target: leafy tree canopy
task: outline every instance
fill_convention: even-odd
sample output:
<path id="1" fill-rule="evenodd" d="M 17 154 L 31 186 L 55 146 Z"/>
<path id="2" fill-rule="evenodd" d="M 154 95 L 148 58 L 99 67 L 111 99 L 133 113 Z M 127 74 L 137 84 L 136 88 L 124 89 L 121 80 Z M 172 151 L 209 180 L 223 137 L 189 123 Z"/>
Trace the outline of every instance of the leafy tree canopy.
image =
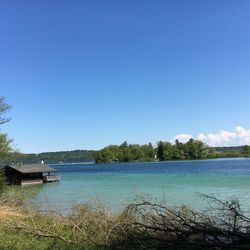
<path id="1" fill-rule="evenodd" d="M 7 158 L 12 151 L 11 144 L 11 140 L 9 139 L 8 138 L 7 134 L 1 133 L 0 134 L 0 161 L 2 161 Z M 0 125 L 1 125 L 10 121 L 10 118 L 6 118 L 5 115 L 9 110 L 10 109 L 10 105 L 8 105 L 5 101 L 5 97 L 1 96 L 0 97 Z M 1 168 L 0 171 L 0 194 L 1 196 L 6 186 L 6 180 L 4 172 Z"/>
<path id="2" fill-rule="evenodd" d="M 10 109 L 12 107 L 8 104 L 7 104 L 5 100 L 6 98 L 2 96 L 0 96 L 0 125 L 1 125 L 10 121 L 10 118 L 6 118 L 5 115 Z"/>

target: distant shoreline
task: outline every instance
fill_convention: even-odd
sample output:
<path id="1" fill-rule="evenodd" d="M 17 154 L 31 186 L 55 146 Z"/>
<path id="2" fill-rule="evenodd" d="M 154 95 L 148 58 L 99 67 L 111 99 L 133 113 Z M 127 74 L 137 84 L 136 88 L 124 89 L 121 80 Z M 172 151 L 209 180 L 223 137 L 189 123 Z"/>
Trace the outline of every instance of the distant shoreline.
<path id="1" fill-rule="evenodd" d="M 101 163 L 95 163 L 94 161 L 88 162 L 84 162 L 64 163 L 47 163 L 51 166 L 56 166 L 73 165 L 90 165 L 111 164 L 122 164 L 139 163 L 154 163 L 179 162 L 196 162 L 200 161 L 225 160 L 236 160 L 245 159 L 249 159 L 250 157 L 219 157 L 217 158 L 197 159 L 183 160 L 175 160 L 157 161 L 140 161 L 122 162 L 115 162 L 109 163 L 105 162 Z"/>
<path id="2" fill-rule="evenodd" d="M 95 162 L 94 161 L 91 161 L 87 162 L 68 162 L 70 163 L 65 162 L 59 163 L 61 162 L 55 163 L 47 163 L 52 166 L 69 165 L 78 165 L 91 164 L 95 164 Z"/>
<path id="3" fill-rule="evenodd" d="M 160 155 L 159 144 L 157 149 L 150 144 L 146 145 L 128 144 L 117 146 L 109 146 L 97 151 L 89 150 L 58 151 L 56 152 L 47 152 L 36 154 L 12 153 L 8 159 L 0 162 L 0 165 L 13 164 L 32 164 L 39 163 L 42 161 L 51 165 L 72 164 L 83 164 L 106 163 L 119 163 L 148 162 L 171 161 L 200 160 L 223 158 L 246 158 L 250 157 L 250 146 L 222 147 L 208 147 L 202 143 L 201 146 L 201 150 L 198 149 L 189 155 L 189 150 L 181 150 L 186 144 L 178 143 L 179 146 L 175 145 L 171 145 L 166 142 L 163 142 L 163 151 Z M 194 141 L 193 144 L 200 143 L 202 142 Z M 179 148 L 176 152 L 176 147 L 181 147 Z"/>

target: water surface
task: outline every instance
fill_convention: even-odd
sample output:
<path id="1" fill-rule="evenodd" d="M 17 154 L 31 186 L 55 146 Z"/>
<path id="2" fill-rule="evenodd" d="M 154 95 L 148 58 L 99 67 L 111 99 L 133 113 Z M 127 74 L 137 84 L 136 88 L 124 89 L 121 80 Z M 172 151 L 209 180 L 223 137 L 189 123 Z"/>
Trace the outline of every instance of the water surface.
<path id="1" fill-rule="evenodd" d="M 73 205 L 77 203 L 85 203 L 94 199 L 100 199 L 108 205 L 115 211 L 122 209 L 127 204 L 134 201 L 137 196 L 142 196 L 158 202 L 164 201 L 170 205 L 180 205 L 184 204 L 197 209 L 203 209 L 206 205 L 205 201 L 199 197 L 198 193 L 208 194 L 212 194 L 222 199 L 227 199 L 231 197 L 238 197 L 245 211 L 250 205 L 250 159 L 220 159 L 214 160 L 192 161 L 159 162 L 149 163 L 98 164 L 54 165 L 61 177 L 61 182 L 44 184 L 38 186 L 28 187 L 37 191 L 37 196 L 34 202 L 42 208 L 58 210 L 62 212 L 68 213 Z"/>

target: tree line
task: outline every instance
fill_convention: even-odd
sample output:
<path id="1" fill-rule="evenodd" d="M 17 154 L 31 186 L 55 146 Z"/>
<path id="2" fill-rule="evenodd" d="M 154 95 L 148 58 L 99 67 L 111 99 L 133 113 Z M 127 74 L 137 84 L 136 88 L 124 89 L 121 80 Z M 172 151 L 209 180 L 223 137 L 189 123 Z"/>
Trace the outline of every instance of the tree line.
<path id="1" fill-rule="evenodd" d="M 155 151 L 151 143 L 143 145 L 133 144 L 128 144 L 126 141 L 119 146 L 115 145 L 111 145 L 106 147 L 101 150 L 95 152 L 94 154 L 94 158 L 96 163 L 102 163 L 121 162 L 142 161 L 150 161 L 155 160 Z"/>
<path id="2" fill-rule="evenodd" d="M 220 148 L 210 147 L 201 141 L 192 139 L 190 139 L 187 143 L 182 143 L 177 140 L 172 145 L 170 142 L 162 141 L 157 142 L 156 147 L 153 147 L 151 143 L 143 145 L 133 144 L 128 144 L 126 141 L 119 146 L 117 145 L 111 145 L 104 148 L 94 153 L 94 158 L 96 163 L 128 162 L 157 161 L 184 160 L 193 160 L 215 158 L 242 157 L 250 157 L 250 146 L 247 145 L 238 147 L 228 147 Z"/>
<path id="3" fill-rule="evenodd" d="M 10 152 L 9 143 L 6 143 L 8 139 L 7 135 L 0 137 L 0 145 L 1 143 L 1 138 L 5 143 L 5 148 L 7 147 L 5 152 L 9 151 L 4 158 L 0 158 L 0 164 L 27 164 L 40 163 L 42 160 L 46 163 L 71 163 L 96 161 L 98 163 L 120 162 L 145 161 L 154 161 L 158 160 L 162 161 L 173 160 L 188 160 L 197 159 L 218 158 L 241 157 L 250 157 L 250 146 L 230 147 L 219 147 L 215 148 L 206 146 L 204 143 L 194 140 L 187 143 L 181 143 L 177 140 L 174 145 L 167 142 L 161 141 L 157 143 L 156 147 L 153 147 L 151 143 L 143 145 L 133 144 L 129 144 L 126 142 L 119 146 L 115 145 L 111 145 L 98 151 L 90 150 L 77 150 L 69 151 L 47 152 L 36 154 L 26 154 L 14 151 Z"/>
<path id="4" fill-rule="evenodd" d="M 171 160 L 182 160 L 205 159 L 209 158 L 214 155 L 215 151 L 213 148 L 209 147 L 201 141 L 191 139 L 186 143 L 182 143 L 176 140 L 174 145 L 168 142 L 160 141 L 158 142 L 156 147 L 154 148 L 151 143 L 143 145 L 133 144 L 129 144 L 125 142 L 119 146 L 111 145 L 102 149 L 98 151 L 94 154 L 96 163 L 106 162 L 104 163 L 117 162 L 145 161 L 153 161 L 158 160 L 162 161 Z"/>

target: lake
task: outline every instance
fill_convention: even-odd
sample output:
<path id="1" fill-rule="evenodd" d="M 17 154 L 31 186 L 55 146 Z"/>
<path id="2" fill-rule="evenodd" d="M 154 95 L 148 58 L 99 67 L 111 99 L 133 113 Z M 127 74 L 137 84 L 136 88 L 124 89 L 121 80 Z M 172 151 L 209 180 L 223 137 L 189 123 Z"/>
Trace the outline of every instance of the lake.
<path id="1" fill-rule="evenodd" d="M 61 182 L 44 184 L 36 186 L 22 187 L 35 190 L 38 194 L 33 202 L 43 209 L 53 209 L 65 213 L 69 213 L 72 206 L 77 203 L 84 203 L 99 199 L 112 208 L 113 211 L 119 211 L 129 203 L 134 201 L 136 197 L 142 196 L 148 199 L 159 202 L 163 201 L 170 206 L 185 204 L 196 209 L 204 209 L 207 204 L 198 194 L 212 194 L 221 199 L 228 199 L 231 197 L 238 197 L 244 210 L 248 210 L 250 203 L 250 159 L 244 158 L 238 159 L 224 159 L 193 161 L 180 161 L 170 162 L 103 164 L 85 164 L 53 165 L 61 177 Z"/>

